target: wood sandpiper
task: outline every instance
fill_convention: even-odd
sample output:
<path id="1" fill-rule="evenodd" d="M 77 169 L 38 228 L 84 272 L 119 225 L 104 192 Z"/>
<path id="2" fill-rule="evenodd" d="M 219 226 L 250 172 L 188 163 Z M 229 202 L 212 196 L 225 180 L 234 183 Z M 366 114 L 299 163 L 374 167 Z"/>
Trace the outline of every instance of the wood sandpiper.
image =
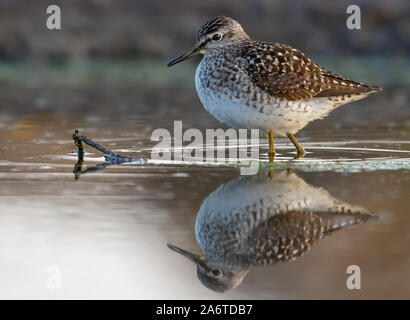
<path id="1" fill-rule="evenodd" d="M 241 25 L 231 17 L 219 16 L 203 24 L 197 34 L 197 41 L 193 48 L 181 56 L 169 62 L 168 67 L 201 53 L 203 58 L 198 66 L 195 79 L 197 93 L 206 110 L 219 120 L 235 128 L 257 128 L 269 135 L 269 156 L 273 157 L 275 152 L 273 139 L 275 135 L 288 137 L 297 149 L 298 158 L 306 152 L 293 135 L 303 128 L 311 121 L 324 118 L 335 108 L 344 104 L 364 98 L 373 92 L 380 91 L 381 88 L 357 82 L 336 74 L 318 65 L 298 50 L 286 45 L 252 40 L 244 31 Z"/>
<path id="2" fill-rule="evenodd" d="M 334 197 L 325 190 L 308 184 L 293 172 L 280 172 L 272 179 L 268 179 L 268 170 L 260 170 L 257 175 L 239 177 L 219 187 L 204 200 L 196 217 L 195 230 L 196 238 L 204 253 L 199 255 L 169 244 L 169 248 L 181 254 L 196 264 L 198 277 L 203 284 L 214 291 L 222 292 L 238 286 L 252 267 L 262 267 L 293 260 L 303 255 L 321 239 L 333 233 L 377 217 L 364 208 L 344 202 Z"/>

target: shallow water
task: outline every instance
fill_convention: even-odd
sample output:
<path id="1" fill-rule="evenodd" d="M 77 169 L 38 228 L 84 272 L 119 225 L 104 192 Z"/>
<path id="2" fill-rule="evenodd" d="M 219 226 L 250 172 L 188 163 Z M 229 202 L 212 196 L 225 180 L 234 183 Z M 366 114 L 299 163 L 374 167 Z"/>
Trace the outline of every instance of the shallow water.
<path id="1" fill-rule="evenodd" d="M 304 159 L 294 160 L 293 150 L 285 139 L 277 139 L 278 156 L 273 167 L 259 170 L 258 178 L 240 176 L 239 167 L 232 165 L 205 166 L 198 163 L 189 164 L 153 163 L 149 160 L 150 151 L 154 144 L 149 138 L 154 127 L 172 128 L 171 121 L 116 120 L 92 118 L 78 121 L 66 117 L 33 115 L 2 123 L 0 130 L 0 266 L 0 298 L 181 298 L 354 298 L 410 298 L 410 218 L 409 179 L 410 138 L 399 128 L 389 132 L 372 128 L 351 131 L 337 130 L 331 134 L 319 130 L 305 129 L 301 142 L 309 152 Z M 83 133 L 110 149 L 128 156 L 148 158 L 148 164 L 123 164 L 80 175 L 76 181 L 73 171 L 77 160 L 76 148 L 71 138 L 75 127 L 80 127 Z M 198 230 L 207 229 L 198 244 L 195 228 L 198 212 L 205 199 L 209 205 L 202 215 L 212 217 L 207 212 L 233 213 L 262 200 L 285 217 L 278 221 L 273 213 L 262 212 L 263 224 L 254 223 L 254 231 L 239 232 L 240 245 L 218 247 L 212 239 L 222 239 L 232 244 L 234 231 L 226 233 L 219 220 L 204 221 L 198 218 Z M 204 286 L 198 278 L 194 264 L 167 247 L 167 243 L 200 254 L 204 252 L 225 272 L 240 269 L 245 275 L 236 278 L 235 287 L 219 294 Z M 307 234 L 292 223 L 299 220 L 302 225 L 311 221 L 297 212 L 302 206 L 312 214 L 322 232 Z M 358 265 L 361 269 L 361 290 L 348 290 L 346 285 L 348 265 Z M 99 152 L 87 146 L 82 170 L 104 163 L 104 156 Z M 305 243 L 302 249 L 279 253 L 275 251 L 275 243 L 282 240 Z M 61 287 L 57 290 L 49 290 L 49 266 L 57 266 L 61 272 Z M 270 249 L 267 239 L 274 241 L 271 250 L 266 250 L 257 257 L 249 254 L 260 246 Z M 265 139 L 259 159 L 263 165 L 267 162 Z M 229 214 L 222 224 L 235 225 Z M 352 220 L 348 208 L 363 219 Z"/>

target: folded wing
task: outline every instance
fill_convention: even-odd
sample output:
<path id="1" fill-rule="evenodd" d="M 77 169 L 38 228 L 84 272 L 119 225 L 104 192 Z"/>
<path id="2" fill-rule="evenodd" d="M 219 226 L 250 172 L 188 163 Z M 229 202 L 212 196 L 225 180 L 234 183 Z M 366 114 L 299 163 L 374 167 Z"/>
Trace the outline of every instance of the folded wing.
<path id="1" fill-rule="evenodd" d="M 270 94 L 276 97 L 285 98 L 288 100 L 299 100 L 308 99 L 314 97 L 324 97 L 354 95 L 360 95 L 381 90 L 381 88 L 360 83 L 338 75 L 320 66 L 307 57 L 300 51 L 285 45 L 273 43 L 258 42 L 258 46 L 250 43 L 244 47 L 244 51 L 242 57 L 247 60 L 247 71 L 253 82 L 259 87 Z"/>

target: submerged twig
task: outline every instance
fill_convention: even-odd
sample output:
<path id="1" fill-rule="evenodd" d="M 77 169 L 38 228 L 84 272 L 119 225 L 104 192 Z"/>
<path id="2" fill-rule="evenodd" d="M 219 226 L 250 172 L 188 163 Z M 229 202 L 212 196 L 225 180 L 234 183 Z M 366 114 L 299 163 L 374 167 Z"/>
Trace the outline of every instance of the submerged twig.
<path id="1" fill-rule="evenodd" d="M 75 179 L 79 179 L 80 175 L 85 173 L 98 171 L 103 170 L 107 167 L 113 165 L 118 165 L 124 163 L 129 163 L 146 164 L 147 160 L 143 158 L 138 158 L 123 156 L 116 153 L 108 149 L 94 141 L 80 134 L 78 129 L 74 131 L 73 138 L 74 142 L 78 149 L 78 160 L 74 167 Z M 82 170 L 82 166 L 84 161 L 84 151 L 83 142 L 99 151 L 104 152 L 105 162 L 101 164 L 95 165 L 84 170 Z"/>

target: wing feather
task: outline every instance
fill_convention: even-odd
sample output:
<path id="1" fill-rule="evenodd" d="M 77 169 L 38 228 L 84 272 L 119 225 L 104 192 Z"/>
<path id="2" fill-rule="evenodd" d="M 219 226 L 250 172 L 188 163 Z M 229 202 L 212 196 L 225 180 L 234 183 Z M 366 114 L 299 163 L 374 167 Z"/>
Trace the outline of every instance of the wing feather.
<path id="1" fill-rule="evenodd" d="M 369 86 L 335 74 L 317 64 L 307 57 L 300 51 L 285 45 L 273 43 L 259 42 L 249 42 L 244 48 L 242 55 L 247 61 L 247 71 L 253 82 L 259 87 L 276 97 L 285 98 L 289 100 L 299 100 L 308 99 L 316 96 L 320 97 L 346 95 L 362 94 L 368 92 L 379 91 L 380 87 Z"/>

